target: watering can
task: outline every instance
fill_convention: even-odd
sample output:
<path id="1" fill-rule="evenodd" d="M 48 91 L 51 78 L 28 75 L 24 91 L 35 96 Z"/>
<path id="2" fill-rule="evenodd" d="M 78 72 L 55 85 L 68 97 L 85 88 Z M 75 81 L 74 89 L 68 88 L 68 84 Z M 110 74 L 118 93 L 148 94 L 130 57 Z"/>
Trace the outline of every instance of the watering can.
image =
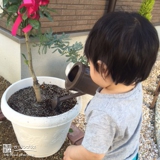
<path id="1" fill-rule="evenodd" d="M 52 100 L 52 106 L 53 108 L 57 107 L 58 104 L 63 101 L 80 96 L 86 94 L 94 95 L 95 94 L 98 87 L 98 85 L 93 82 L 90 76 L 90 70 L 89 66 L 83 64 L 79 62 L 78 62 L 73 65 L 73 66 L 70 70 L 66 78 L 65 83 L 65 88 L 68 90 L 72 90 L 77 91 L 77 93 L 64 96 L 59 98 L 55 96 Z"/>

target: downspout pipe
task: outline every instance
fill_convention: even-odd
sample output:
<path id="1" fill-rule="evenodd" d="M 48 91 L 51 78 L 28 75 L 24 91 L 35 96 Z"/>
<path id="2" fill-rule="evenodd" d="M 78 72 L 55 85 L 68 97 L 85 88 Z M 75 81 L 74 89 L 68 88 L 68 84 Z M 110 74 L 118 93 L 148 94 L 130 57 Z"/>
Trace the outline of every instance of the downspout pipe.
<path id="1" fill-rule="evenodd" d="M 117 0 L 109 0 L 108 6 L 107 13 L 114 12 L 114 11 L 116 4 Z"/>

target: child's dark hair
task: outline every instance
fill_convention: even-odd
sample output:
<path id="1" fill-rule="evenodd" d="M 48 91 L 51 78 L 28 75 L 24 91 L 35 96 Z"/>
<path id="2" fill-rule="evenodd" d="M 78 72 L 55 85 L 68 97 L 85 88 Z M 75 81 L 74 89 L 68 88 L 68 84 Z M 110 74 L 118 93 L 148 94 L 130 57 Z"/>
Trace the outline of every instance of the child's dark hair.
<path id="1" fill-rule="evenodd" d="M 95 68 L 98 72 L 103 70 L 100 67 L 100 70 L 96 61 L 100 60 L 107 66 L 108 74 L 111 74 L 112 79 L 116 84 L 121 83 L 126 84 L 124 85 L 129 85 L 135 82 L 136 83 L 140 82 L 144 80 L 148 77 L 154 63 L 155 63 L 157 56 L 159 45 L 158 35 L 156 30 L 152 24 L 146 19 L 137 13 L 119 12 L 114 12 L 107 14 L 100 18 L 96 23 L 90 32 L 86 42 L 84 52 L 88 60 L 92 62 Z"/>

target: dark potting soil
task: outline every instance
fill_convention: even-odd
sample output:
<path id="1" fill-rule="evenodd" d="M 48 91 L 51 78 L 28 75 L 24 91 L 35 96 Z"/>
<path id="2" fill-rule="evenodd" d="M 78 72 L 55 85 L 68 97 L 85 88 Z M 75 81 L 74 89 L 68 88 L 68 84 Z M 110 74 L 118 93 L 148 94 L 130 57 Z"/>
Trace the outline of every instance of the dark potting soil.
<path id="1" fill-rule="evenodd" d="M 51 104 L 51 100 L 54 96 L 61 97 L 65 95 L 72 94 L 65 89 L 63 89 L 55 85 L 47 84 L 43 84 L 39 87 L 41 88 L 41 93 L 43 98 L 43 102 L 38 103 L 36 100 L 35 94 L 33 88 L 34 87 L 28 87 L 20 90 L 15 93 L 9 98 L 8 103 L 10 107 L 16 111 L 25 115 L 40 117 L 45 117 L 58 115 L 63 113 L 73 108 L 77 102 L 75 98 L 74 98 L 64 101 L 58 105 L 59 106 L 53 109 Z"/>

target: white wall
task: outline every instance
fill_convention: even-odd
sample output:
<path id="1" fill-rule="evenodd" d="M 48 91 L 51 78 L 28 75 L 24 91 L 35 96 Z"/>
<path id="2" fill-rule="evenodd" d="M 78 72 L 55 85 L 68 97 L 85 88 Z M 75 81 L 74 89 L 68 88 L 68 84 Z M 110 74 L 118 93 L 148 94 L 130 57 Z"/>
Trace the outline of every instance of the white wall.
<path id="1" fill-rule="evenodd" d="M 158 33 L 159 39 L 160 42 L 160 26 L 155 26 L 156 29 Z M 160 47 L 159 49 L 158 56 L 158 60 L 160 60 Z"/>
<path id="2" fill-rule="evenodd" d="M 0 0 L 0 6 L 3 6 L 3 0 Z M 0 13 L 4 12 L 3 11 L 0 7 Z"/>
<path id="3" fill-rule="evenodd" d="M 155 26 L 156 29 L 158 33 L 159 37 L 160 40 L 160 26 Z"/>
<path id="4" fill-rule="evenodd" d="M 0 33 L 0 75 L 2 76 L 10 82 L 12 83 L 20 79 L 21 77 L 21 66 L 20 51 L 20 44 L 14 41 Z"/>
<path id="5" fill-rule="evenodd" d="M 30 73 L 27 66 L 24 62 L 24 58 L 22 57 L 22 53 L 26 55 L 26 46 L 23 39 L 21 42 L 16 42 L 10 38 L 12 38 L 13 37 L 8 38 L 8 37 L 0 33 L 0 74 L 2 76 L 10 82 L 13 83 L 17 81 L 18 80 L 25 78 L 30 77 Z M 65 56 L 62 56 L 58 53 L 52 53 L 52 50 L 48 50 L 48 51 L 46 55 L 41 54 L 40 56 L 38 53 L 37 48 L 33 47 L 32 46 L 33 63 L 36 75 L 39 76 L 52 76 L 60 78 L 65 79 L 65 69 L 68 63 L 67 64 Z M 77 42 L 81 42 L 84 44 L 88 34 L 88 32 L 85 32 L 81 33 L 75 34 L 70 34 L 71 41 L 70 42 L 71 44 L 77 41 Z"/>
<path id="6" fill-rule="evenodd" d="M 39 54 L 36 47 L 32 47 L 32 52 L 33 64 L 35 72 L 37 76 L 52 76 L 60 78 L 64 78 L 64 71 L 67 64 L 66 61 L 65 57 L 60 56 L 60 54 L 56 53 L 52 54 L 51 52 L 53 51 L 49 50 L 48 50 L 47 54 Z M 30 77 L 30 73 L 26 64 L 24 62 L 23 64 L 24 60 L 22 56 L 22 67 L 21 78 L 23 78 Z M 22 54 L 23 52 L 26 56 L 26 49 L 25 44 L 22 44 Z"/>

